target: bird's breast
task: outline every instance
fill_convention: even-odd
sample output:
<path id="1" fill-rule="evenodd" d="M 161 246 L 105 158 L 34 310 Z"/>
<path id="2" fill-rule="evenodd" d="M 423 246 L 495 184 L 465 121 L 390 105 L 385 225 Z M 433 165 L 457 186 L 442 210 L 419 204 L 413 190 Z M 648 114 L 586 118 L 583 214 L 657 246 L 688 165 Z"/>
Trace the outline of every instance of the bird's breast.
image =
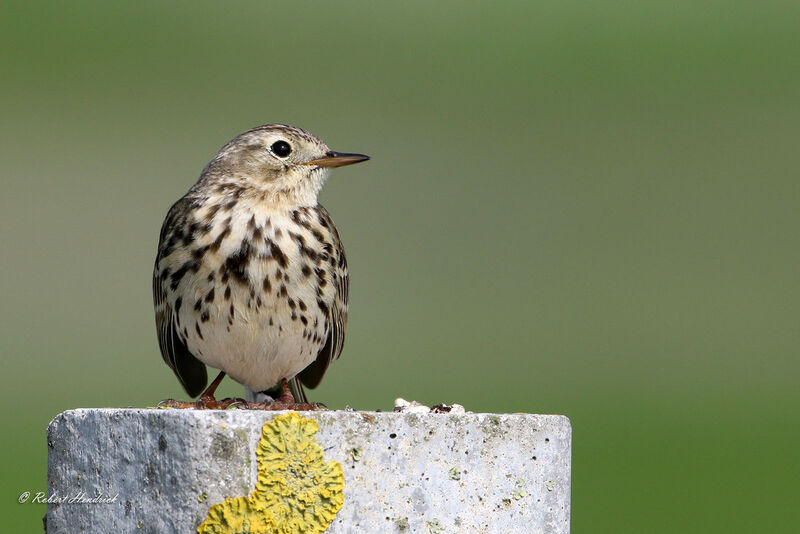
<path id="1" fill-rule="evenodd" d="M 227 372 L 235 379 L 256 390 L 265 389 L 281 379 L 293 376 L 312 362 L 323 345 L 330 327 L 329 313 L 336 295 L 336 266 L 341 250 L 336 237 L 313 207 L 293 210 L 267 210 L 257 204 L 250 205 L 240 202 L 228 210 L 218 204 L 199 207 L 177 232 L 182 236 L 160 260 L 157 268 L 169 274 L 161 277 L 181 336 L 191 352 L 202 361 Z"/>

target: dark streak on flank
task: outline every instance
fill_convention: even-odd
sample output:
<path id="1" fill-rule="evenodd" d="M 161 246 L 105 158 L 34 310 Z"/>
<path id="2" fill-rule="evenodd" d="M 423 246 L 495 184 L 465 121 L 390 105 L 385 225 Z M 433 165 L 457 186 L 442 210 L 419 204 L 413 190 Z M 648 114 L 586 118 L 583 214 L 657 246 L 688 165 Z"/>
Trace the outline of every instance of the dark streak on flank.
<path id="1" fill-rule="evenodd" d="M 247 284 L 249 280 L 247 273 L 247 266 L 250 260 L 250 257 L 253 251 L 249 241 L 245 238 L 241 243 L 239 249 L 225 260 L 225 266 L 236 280 L 243 284 Z"/>
<path id="2" fill-rule="evenodd" d="M 195 273 L 199 270 L 200 264 L 195 260 L 189 260 L 184 263 L 180 268 L 173 273 L 170 277 L 171 282 L 170 286 L 172 290 L 176 290 L 178 285 L 187 272 L 191 271 Z"/>
<path id="3" fill-rule="evenodd" d="M 320 268 L 315 268 L 315 272 L 317 279 L 318 285 L 320 288 L 324 288 L 327 284 L 327 281 L 325 275 L 326 274 L 324 270 Z"/>
<path id="4" fill-rule="evenodd" d="M 308 257 L 314 264 L 319 265 L 320 261 L 320 256 L 312 249 L 308 247 L 301 247 L 300 250 L 301 255 Z"/>
<path id="5" fill-rule="evenodd" d="M 304 247 L 306 242 L 305 243 L 305 238 L 301 235 L 290 231 L 289 233 L 291 238 L 295 241 L 297 242 L 300 247 Z"/>
<path id="6" fill-rule="evenodd" d="M 190 224 L 188 229 L 182 236 L 182 242 L 184 246 L 188 246 L 190 244 L 194 241 L 194 235 L 199 226 L 199 222 L 195 221 Z"/>
<path id="7" fill-rule="evenodd" d="M 213 243 L 209 246 L 209 250 L 213 251 L 217 251 L 220 247 L 222 242 L 231 232 L 230 221 L 229 217 L 224 224 L 225 228 L 217 237 Z"/>
<path id="8" fill-rule="evenodd" d="M 287 257 L 276 243 L 271 242 L 271 251 L 272 255 L 277 261 L 280 266 L 285 269 L 288 264 L 288 259 Z"/>
<path id="9" fill-rule="evenodd" d="M 209 207 L 205 216 L 207 219 L 211 220 L 216 214 L 220 208 L 220 204 L 216 203 L 210 203 Z"/>
<path id="10" fill-rule="evenodd" d="M 200 260 L 205 254 L 210 247 L 212 245 L 205 245 L 207 246 L 200 247 L 196 249 L 192 250 L 192 257 L 196 260 Z"/>

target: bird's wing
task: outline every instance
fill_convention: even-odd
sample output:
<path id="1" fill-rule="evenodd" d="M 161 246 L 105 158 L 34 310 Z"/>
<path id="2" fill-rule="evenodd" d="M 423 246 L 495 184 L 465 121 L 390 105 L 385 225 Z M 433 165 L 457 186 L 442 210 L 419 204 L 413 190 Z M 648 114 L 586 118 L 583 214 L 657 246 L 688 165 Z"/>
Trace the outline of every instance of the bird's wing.
<path id="1" fill-rule="evenodd" d="M 320 214 L 327 222 L 327 227 L 331 229 L 334 241 L 334 253 L 338 255 L 334 270 L 336 291 L 332 305 L 328 312 L 329 329 L 325 344 L 318 354 L 316 360 L 298 374 L 303 385 L 313 389 L 318 385 L 331 362 L 340 356 L 344 343 L 347 320 L 349 284 L 349 276 L 345 254 L 337 232 L 328 212 L 320 205 L 318 207 Z"/>
<path id="2" fill-rule="evenodd" d="M 169 303 L 165 290 L 169 275 L 168 271 L 160 271 L 159 266 L 169 228 L 175 221 L 176 204 L 169 212 L 162 227 L 158 252 L 155 263 L 153 278 L 153 293 L 156 324 L 159 346 L 163 359 L 174 372 L 188 394 L 192 397 L 199 395 L 206 386 L 208 378 L 205 365 L 193 356 L 180 336 L 172 308 Z"/>

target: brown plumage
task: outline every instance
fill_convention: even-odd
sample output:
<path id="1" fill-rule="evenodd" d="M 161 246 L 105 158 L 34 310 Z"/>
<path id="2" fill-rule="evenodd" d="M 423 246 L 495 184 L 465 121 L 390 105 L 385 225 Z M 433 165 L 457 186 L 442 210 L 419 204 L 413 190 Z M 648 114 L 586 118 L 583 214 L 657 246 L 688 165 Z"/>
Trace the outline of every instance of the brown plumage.
<path id="1" fill-rule="evenodd" d="M 206 167 L 197 183 L 170 209 L 162 227 L 153 277 L 153 288 L 159 344 L 164 360 L 173 370 L 190 396 L 199 395 L 207 384 L 206 364 L 219 369 L 255 392 L 271 388 L 287 380 L 299 401 L 305 399 L 300 383 L 312 388 L 318 385 L 330 363 L 341 355 L 346 327 L 349 277 L 343 246 L 330 214 L 316 200 L 330 168 L 367 160 L 366 155 L 334 153 L 320 140 L 300 128 L 283 125 L 265 125 L 245 132 L 224 146 Z M 212 397 L 217 381 L 205 393 Z"/>

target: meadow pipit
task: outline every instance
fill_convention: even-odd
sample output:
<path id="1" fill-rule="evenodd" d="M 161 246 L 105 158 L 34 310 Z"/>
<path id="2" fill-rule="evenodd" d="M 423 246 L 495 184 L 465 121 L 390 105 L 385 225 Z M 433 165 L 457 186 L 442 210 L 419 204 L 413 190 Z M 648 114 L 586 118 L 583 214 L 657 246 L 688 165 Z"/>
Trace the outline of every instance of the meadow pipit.
<path id="1" fill-rule="evenodd" d="M 367 160 L 366 155 L 332 152 L 324 142 L 300 128 L 275 123 L 251 129 L 227 143 L 204 169 L 198 181 L 170 208 L 161 230 L 153 278 L 154 303 L 159 344 L 162 356 L 192 398 L 203 392 L 197 404 L 167 400 L 167 406 L 223 408 L 235 401 L 254 407 L 278 409 L 308 409 L 302 386 L 316 388 L 330 363 L 342 353 L 347 317 L 349 279 L 344 250 L 332 218 L 316 198 L 331 169 Z M 213 392 L 226 373 L 256 393 L 280 385 L 281 398 L 268 406 L 237 400 L 215 401 Z M 207 390 L 206 364 L 221 371 Z"/>

